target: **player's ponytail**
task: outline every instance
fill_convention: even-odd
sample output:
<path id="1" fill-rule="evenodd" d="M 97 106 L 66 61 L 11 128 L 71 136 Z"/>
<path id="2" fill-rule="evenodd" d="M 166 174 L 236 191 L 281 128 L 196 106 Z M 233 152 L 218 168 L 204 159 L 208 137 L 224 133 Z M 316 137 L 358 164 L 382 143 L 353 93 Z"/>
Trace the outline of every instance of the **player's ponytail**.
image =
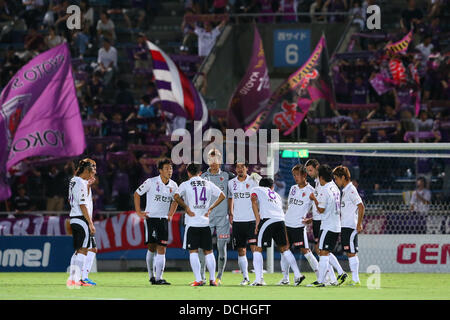
<path id="1" fill-rule="evenodd" d="M 84 160 L 80 160 L 76 169 L 75 174 L 76 176 L 80 176 L 84 171 L 86 168 L 91 169 L 92 164 L 90 159 L 82 159 Z"/>

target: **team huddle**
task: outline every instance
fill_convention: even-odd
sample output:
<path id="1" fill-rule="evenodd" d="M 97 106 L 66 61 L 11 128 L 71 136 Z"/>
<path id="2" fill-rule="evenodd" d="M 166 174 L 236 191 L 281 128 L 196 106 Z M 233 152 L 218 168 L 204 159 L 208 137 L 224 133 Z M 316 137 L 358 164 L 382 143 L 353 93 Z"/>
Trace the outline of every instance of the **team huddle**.
<path id="1" fill-rule="evenodd" d="M 318 287 L 342 285 L 348 277 L 332 252 L 336 246 L 340 234 L 342 246 L 348 257 L 352 278 L 348 285 L 359 286 L 358 233 L 362 231 L 362 222 L 365 208 L 356 188 L 352 183 L 349 170 L 344 166 L 338 166 L 333 170 L 327 165 L 320 165 L 317 160 L 311 159 L 304 164 L 296 164 L 291 171 L 296 184 L 290 188 L 286 214 L 283 210 L 283 199 L 274 190 L 274 181 L 270 178 L 263 178 L 256 173 L 248 174 L 248 164 L 244 161 L 235 161 L 235 174 L 220 170 L 222 156 L 218 150 L 214 149 L 208 153 L 208 170 L 202 174 L 200 164 L 188 164 L 187 169 L 188 180 L 178 186 L 171 178 L 173 170 L 171 160 L 165 159 L 158 163 L 159 175 L 146 180 L 134 193 L 135 212 L 145 220 L 145 242 L 148 247 L 146 258 L 149 280 L 152 285 L 171 285 L 163 277 L 166 260 L 165 256 L 168 239 L 168 223 L 179 206 L 185 211 L 185 227 L 183 248 L 189 251 L 189 260 L 195 279 L 190 286 L 202 286 L 207 284 L 205 273 L 207 268 L 209 275 L 209 286 L 217 286 L 221 284 L 227 260 L 227 244 L 231 240 L 238 253 L 238 264 L 243 277 L 240 285 L 262 286 L 266 284 L 263 277 L 263 249 L 270 246 L 273 239 L 281 254 L 281 269 L 284 276 L 278 285 L 290 285 L 289 273 L 291 268 L 294 274 L 294 286 L 300 285 L 306 278 L 301 273 L 293 252 L 299 249 L 316 275 L 316 280 L 306 286 Z M 95 180 L 95 162 L 86 158 L 80 162 L 75 178 L 70 181 L 69 198 L 71 206 L 70 219 L 75 251 L 71 261 L 68 285 L 91 286 L 95 284 L 88 276 L 96 250 L 94 237 L 95 229 L 92 220 L 92 197 L 90 186 Z M 317 260 L 308 243 L 307 226 L 312 224 L 315 243 L 315 252 L 320 256 Z M 247 257 L 247 247 L 252 251 L 255 280 L 250 282 Z M 217 237 L 218 271 L 216 277 L 216 261 L 213 251 L 212 238 L 215 231 Z M 146 195 L 146 209 L 141 211 L 140 198 Z M 314 187 L 307 182 L 308 175 L 315 181 Z"/>

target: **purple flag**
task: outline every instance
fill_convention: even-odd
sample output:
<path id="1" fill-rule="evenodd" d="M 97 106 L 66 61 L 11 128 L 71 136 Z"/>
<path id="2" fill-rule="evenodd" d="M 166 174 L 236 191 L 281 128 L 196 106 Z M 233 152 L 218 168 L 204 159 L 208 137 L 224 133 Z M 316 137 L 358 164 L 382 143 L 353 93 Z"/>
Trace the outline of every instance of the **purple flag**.
<path id="1" fill-rule="evenodd" d="M 233 129 L 244 128 L 254 121 L 256 117 L 264 108 L 270 97 L 270 85 L 267 66 L 262 41 L 259 33 L 255 25 L 254 30 L 254 36 L 252 56 L 246 72 L 229 101 L 228 114 L 228 127 Z"/>
<path id="2" fill-rule="evenodd" d="M 283 131 L 283 135 L 288 135 L 302 122 L 308 111 L 311 104 L 317 100 L 322 98 L 329 102 L 333 109 L 334 103 L 331 90 L 331 81 L 328 70 L 329 66 L 328 61 L 328 57 L 325 38 L 322 36 L 312 54 L 306 62 L 273 92 L 267 104 L 250 125 L 246 127 L 246 135 L 250 136 L 258 131 L 260 127 L 275 127 Z"/>
<path id="3" fill-rule="evenodd" d="M 378 95 L 382 95 L 389 91 L 393 89 L 393 86 L 385 79 L 389 79 L 389 76 L 386 71 L 385 72 L 384 70 L 379 73 L 378 73 L 369 81 L 377 93 Z"/>
<path id="4" fill-rule="evenodd" d="M 37 56 L 19 70 L 4 89 L 0 96 L 0 201 L 11 197 L 11 191 L 6 181 L 7 170 L 25 158 L 39 156 L 65 157 L 78 156 L 83 152 L 86 146 L 83 128 L 73 79 L 70 53 L 68 45 L 64 43 Z"/>

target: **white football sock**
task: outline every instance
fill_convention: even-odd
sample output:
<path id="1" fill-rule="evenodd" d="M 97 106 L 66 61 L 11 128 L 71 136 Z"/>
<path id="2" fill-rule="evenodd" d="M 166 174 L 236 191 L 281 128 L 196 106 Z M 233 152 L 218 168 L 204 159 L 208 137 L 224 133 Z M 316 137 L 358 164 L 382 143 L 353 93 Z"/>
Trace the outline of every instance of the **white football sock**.
<path id="1" fill-rule="evenodd" d="M 307 260 L 308 261 L 310 266 L 315 273 L 317 278 L 319 278 L 319 263 L 315 257 L 312 253 L 313 252 L 308 252 L 308 253 L 304 255 Z"/>
<path id="2" fill-rule="evenodd" d="M 295 258 L 291 251 L 289 250 L 287 250 L 282 253 L 282 254 L 286 260 L 289 265 L 292 269 L 294 273 L 295 279 L 297 279 L 301 277 L 302 276 L 301 274 Z"/>
<path id="3" fill-rule="evenodd" d="M 72 281 L 78 281 L 79 279 L 76 280 L 75 275 L 75 270 L 76 262 L 75 264 L 76 258 L 76 254 L 74 253 L 71 258 L 70 262 L 69 273 L 69 280 Z"/>
<path id="4" fill-rule="evenodd" d="M 358 256 L 353 256 L 355 257 L 349 257 L 349 263 L 350 269 L 352 273 L 352 280 L 356 282 L 359 282 L 359 260 Z"/>
<path id="5" fill-rule="evenodd" d="M 325 277 L 329 268 L 329 257 L 327 256 L 320 256 L 319 267 L 319 277 L 318 282 L 320 283 L 324 283 L 325 279 Z"/>
<path id="6" fill-rule="evenodd" d="M 79 253 L 76 255 L 75 262 L 75 276 L 74 280 L 78 282 L 81 278 L 82 274 L 82 270 L 86 259 L 86 255 Z"/>
<path id="7" fill-rule="evenodd" d="M 263 270 L 263 257 L 261 253 L 262 252 L 255 251 L 253 254 L 253 264 L 255 272 L 256 279 L 255 279 L 259 284 L 262 280 Z"/>
<path id="8" fill-rule="evenodd" d="M 335 268 L 339 275 L 340 275 L 344 273 L 344 272 L 336 257 L 330 251 L 329 256 L 329 263 Z"/>
<path id="9" fill-rule="evenodd" d="M 152 251 L 147 250 L 146 259 L 147 268 L 149 276 L 149 278 L 152 278 L 154 275 L 154 271 L 153 273 L 154 267 L 154 257 L 155 253 L 151 252 Z"/>
<path id="10" fill-rule="evenodd" d="M 281 256 L 280 263 L 283 276 L 284 281 L 285 280 L 289 280 L 289 271 L 290 267 L 288 262 L 282 253 Z"/>
<path id="11" fill-rule="evenodd" d="M 216 262 L 215 258 L 214 253 L 209 253 L 211 254 L 205 255 L 205 263 L 207 268 L 210 275 L 210 280 L 214 281 L 215 279 Z"/>
<path id="12" fill-rule="evenodd" d="M 157 254 L 154 262 L 156 270 L 156 281 L 161 280 L 163 271 L 165 266 L 165 255 L 163 254 Z"/>
<path id="13" fill-rule="evenodd" d="M 246 255 L 242 256 L 238 256 L 238 263 L 244 279 L 249 279 L 248 272 L 248 261 Z"/>
<path id="14" fill-rule="evenodd" d="M 197 282 L 201 282 L 202 280 L 200 269 L 200 263 L 198 253 L 190 253 L 190 261 L 191 267 L 193 271 L 195 278 Z"/>
<path id="15" fill-rule="evenodd" d="M 88 278 L 88 276 L 91 270 L 95 256 L 96 255 L 94 252 L 90 251 L 88 251 L 85 261 L 82 273 L 82 279 L 84 279 Z"/>
<path id="16" fill-rule="evenodd" d="M 335 283 L 337 280 L 334 270 L 330 263 L 328 265 L 328 273 L 327 275 L 330 282 Z"/>

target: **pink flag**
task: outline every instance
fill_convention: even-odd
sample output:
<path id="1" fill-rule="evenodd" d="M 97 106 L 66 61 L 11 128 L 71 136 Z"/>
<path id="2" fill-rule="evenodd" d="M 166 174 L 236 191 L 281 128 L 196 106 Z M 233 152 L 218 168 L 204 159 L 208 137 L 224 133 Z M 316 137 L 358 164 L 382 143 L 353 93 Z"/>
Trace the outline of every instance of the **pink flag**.
<path id="1" fill-rule="evenodd" d="M 11 197 L 11 191 L 7 183 L 7 171 L 13 166 L 26 158 L 38 156 L 66 157 L 77 156 L 83 153 L 86 146 L 83 128 L 73 79 L 70 53 L 68 45 L 64 43 L 37 56 L 20 69 L 9 82 L 0 95 L 0 201 Z"/>

